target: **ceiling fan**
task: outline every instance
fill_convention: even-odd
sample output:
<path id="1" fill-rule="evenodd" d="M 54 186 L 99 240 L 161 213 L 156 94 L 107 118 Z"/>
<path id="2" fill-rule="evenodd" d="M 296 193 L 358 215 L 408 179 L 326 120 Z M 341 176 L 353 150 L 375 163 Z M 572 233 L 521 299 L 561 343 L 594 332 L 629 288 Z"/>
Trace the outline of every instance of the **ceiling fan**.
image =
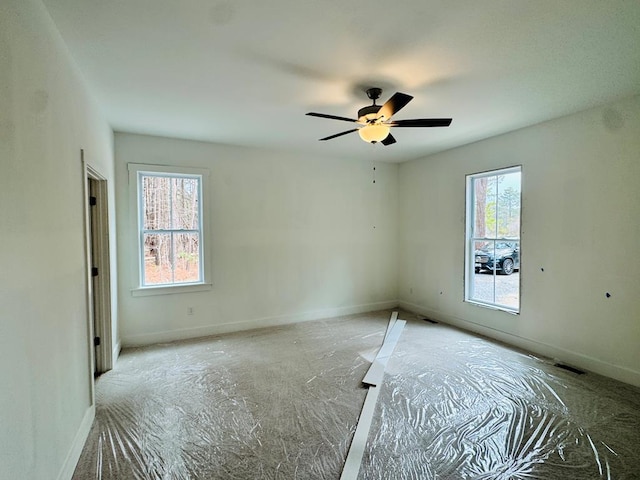
<path id="1" fill-rule="evenodd" d="M 325 141 L 357 131 L 364 142 L 375 143 L 380 142 L 384 145 L 390 145 L 397 142 L 390 132 L 390 127 L 447 127 L 453 122 L 451 118 L 416 119 L 404 120 L 391 120 L 391 117 L 409 103 L 414 97 L 397 91 L 383 106 L 375 105 L 382 92 L 381 88 L 370 88 L 366 90 L 368 97 L 373 100 L 373 104 L 362 108 L 358 112 L 358 119 L 311 112 L 305 115 L 357 123 L 360 127 L 349 130 L 320 139 L 320 141 Z"/>

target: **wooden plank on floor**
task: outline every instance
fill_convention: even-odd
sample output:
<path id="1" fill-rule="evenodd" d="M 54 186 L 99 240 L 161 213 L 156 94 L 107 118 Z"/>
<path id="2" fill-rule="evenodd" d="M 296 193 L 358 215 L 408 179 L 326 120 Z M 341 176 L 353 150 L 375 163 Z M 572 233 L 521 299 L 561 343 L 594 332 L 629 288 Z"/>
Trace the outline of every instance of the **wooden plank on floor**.
<path id="1" fill-rule="evenodd" d="M 389 335 L 392 328 L 395 324 L 397 320 L 398 315 L 397 311 L 392 312 L 392 313 L 386 329 L 383 341 L 383 344 Z"/>
<path id="2" fill-rule="evenodd" d="M 370 386 L 368 390 L 355 432 L 340 479 L 341 480 L 356 480 L 359 472 L 371 425 L 380 389 L 380 387 Z"/>
<path id="3" fill-rule="evenodd" d="M 393 312 L 388 325 L 382 345 L 363 380 L 363 383 L 370 385 L 365 400 L 347 456 L 340 480 L 357 480 L 374 414 L 381 385 L 384 375 L 384 370 L 406 323 L 404 320 L 397 320 L 398 312 Z"/>
<path id="4" fill-rule="evenodd" d="M 365 376 L 362 382 L 369 385 L 377 386 L 382 382 L 386 365 L 399 339 L 406 322 L 403 320 L 397 320 L 388 333 L 388 335 Z"/>

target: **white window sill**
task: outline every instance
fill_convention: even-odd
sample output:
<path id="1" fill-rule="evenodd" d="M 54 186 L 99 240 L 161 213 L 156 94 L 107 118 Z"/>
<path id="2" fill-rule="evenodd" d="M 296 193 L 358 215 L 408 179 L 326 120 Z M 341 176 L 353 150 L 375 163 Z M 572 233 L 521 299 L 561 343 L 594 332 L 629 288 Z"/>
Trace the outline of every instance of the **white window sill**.
<path id="1" fill-rule="evenodd" d="M 131 290 L 131 293 L 133 297 L 160 295 L 175 294 L 196 292 L 205 291 L 209 291 L 213 288 L 211 283 L 200 283 L 198 284 L 168 285 L 155 286 L 151 287 L 143 287 Z"/>
<path id="2" fill-rule="evenodd" d="M 497 310 L 514 315 L 519 315 L 520 311 L 515 309 L 511 309 L 507 307 L 504 307 L 499 305 L 483 303 L 478 301 L 470 300 L 472 299 L 468 299 L 464 301 L 476 306 L 493 310 Z"/>

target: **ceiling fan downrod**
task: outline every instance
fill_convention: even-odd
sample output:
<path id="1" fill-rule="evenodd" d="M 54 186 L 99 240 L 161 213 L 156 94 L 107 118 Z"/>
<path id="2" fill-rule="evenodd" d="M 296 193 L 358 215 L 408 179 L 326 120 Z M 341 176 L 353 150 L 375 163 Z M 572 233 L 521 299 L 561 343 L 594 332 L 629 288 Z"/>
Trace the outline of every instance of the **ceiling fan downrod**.
<path id="1" fill-rule="evenodd" d="M 380 88 L 373 87 L 366 90 L 367 97 L 373 100 L 373 105 L 376 105 L 376 100 L 381 97 L 382 89 Z"/>

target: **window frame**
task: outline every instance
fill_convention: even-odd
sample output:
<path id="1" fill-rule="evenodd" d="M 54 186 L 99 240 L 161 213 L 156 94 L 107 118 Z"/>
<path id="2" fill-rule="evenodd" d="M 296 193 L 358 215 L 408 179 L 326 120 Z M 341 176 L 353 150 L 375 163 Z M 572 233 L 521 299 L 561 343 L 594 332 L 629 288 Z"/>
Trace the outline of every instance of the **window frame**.
<path id="1" fill-rule="evenodd" d="M 483 301 L 473 298 L 473 281 L 475 273 L 475 241 L 491 241 L 495 244 L 502 242 L 517 243 L 519 251 L 519 266 L 518 270 L 520 274 L 522 262 L 522 240 L 521 236 L 522 230 L 522 165 L 514 165 L 509 167 L 495 169 L 466 175 L 465 180 L 465 258 L 464 301 L 473 305 L 517 315 L 521 314 L 521 294 L 522 276 L 519 277 L 518 286 L 518 304 L 516 308 L 494 302 Z M 495 238 L 487 237 L 475 237 L 476 216 L 474 179 L 486 177 L 496 177 L 517 172 L 520 173 L 520 211 L 519 230 L 517 239 L 498 236 L 496 224 Z M 497 273 L 494 268 L 493 274 L 494 282 L 494 299 Z M 496 216 L 499 209 L 496 204 Z"/>
<path id="2" fill-rule="evenodd" d="M 132 268 L 133 288 L 131 292 L 133 296 L 140 296 L 184 293 L 211 290 L 211 266 L 210 257 L 207 247 L 210 238 L 209 211 L 209 169 L 200 168 L 128 163 L 130 210 L 133 254 L 137 259 L 131 262 Z M 186 177 L 199 177 L 199 255 L 200 281 L 151 285 L 144 285 L 144 245 L 143 238 L 145 230 L 143 221 L 144 215 L 142 211 L 143 205 L 141 179 L 143 175 L 173 178 Z"/>

